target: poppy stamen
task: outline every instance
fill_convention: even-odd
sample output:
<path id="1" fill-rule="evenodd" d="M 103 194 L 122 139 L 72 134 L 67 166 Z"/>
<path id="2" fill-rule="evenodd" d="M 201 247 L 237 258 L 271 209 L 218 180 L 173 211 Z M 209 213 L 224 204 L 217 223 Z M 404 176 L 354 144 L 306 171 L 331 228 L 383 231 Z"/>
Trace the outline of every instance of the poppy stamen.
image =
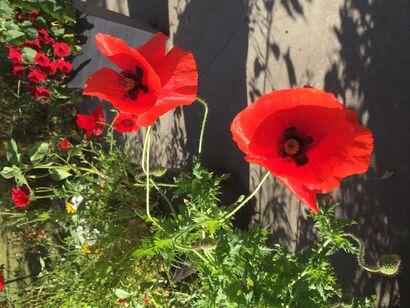
<path id="1" fill-rule="evenodd" d="M 288 160 L 289 162 L 294 161 L 297 167 L 307 164 L 309 160 L 306 152 L 309 146 L 313 142 L 313 138 L 311 136 L 307 136 L 302 133 L 298 131 L 296 127 L 289 127 L 283 131 L 279 139 L 278 146 L 278 152 L 280 156 L 284 159 Z"/>
<path id="2" fill-rule="evenodd" d="M 143 70 L 139 67 L 137 67 L 135 71 L 135 75 L 132 71 L 123 71 L 120 73 L 119 82 L 120 86 L 124 89 L 123 96 L 126 97 L 130 98 L 134 100 L 138 99 L 138 93 L 141 91 L 145 93 L 149 92 L 148 91 L 148 86 L 144 85 L 142 80 L 143 74 Z"/>

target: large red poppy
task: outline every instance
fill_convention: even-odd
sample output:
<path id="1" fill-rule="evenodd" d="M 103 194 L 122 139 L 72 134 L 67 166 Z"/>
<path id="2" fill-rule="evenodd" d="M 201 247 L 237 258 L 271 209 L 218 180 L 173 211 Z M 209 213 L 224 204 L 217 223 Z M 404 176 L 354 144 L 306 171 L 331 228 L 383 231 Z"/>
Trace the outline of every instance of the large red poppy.
<path id="1" fill-rule="evenodd" d="M 373 148 L 373 139 L 371 131 L 359 125 L 356 113 L 345 108 L 332 94 L 312 88 L 300 88 L 275 91 L 263 96 L 239 113 L 235 118 L 231 126 L 233 137 L 239 147 L 246 155 L 245 160 L 260 165 L 266 168 L 286 186 L 306 205 L 314 212 L 318 212 L 316 193 L 328 193 L 340 186 L 340 182 L 344 177 L 365 172 L 368 168 Z"/>
<path id="2" fill-rule="evenodd" d="M 158 33 L 144 45 L 134 48 L 127 46 L 123 40 L 106 34 L 96 34 L 96 43 L 102 53 L 113 63 L 121 69 L 120 73 L 110 68 L 102 68 L 89 77 L 85 84 L 83 95 L 92 95 L 108 101 L 122 112 L 138 115 L 137 126 L 149 126 L 160 116 L 178 106 L 191 104 L 195 100 L 197 92 L 197 73 L 195 60 L 191 52 L 184 51 L 178 47 L 173 47 L 167 54 L 165 45 L 167 38 L 164 34 Z"/>

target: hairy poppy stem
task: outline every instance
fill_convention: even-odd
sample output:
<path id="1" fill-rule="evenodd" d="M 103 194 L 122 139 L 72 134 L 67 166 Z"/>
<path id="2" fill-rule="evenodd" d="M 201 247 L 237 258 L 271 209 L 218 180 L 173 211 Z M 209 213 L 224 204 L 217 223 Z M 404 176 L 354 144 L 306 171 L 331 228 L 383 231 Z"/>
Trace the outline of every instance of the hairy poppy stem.
<path id="1" fill-rule="evenodd" d="M 260 182 L 253 192 L 246 198 L 233 210 L 225 216 L 225 219 L 229 219 L 231 217 L 245 205 L 249 200 L 253 198 L 260 189 L 261 188 L 263 184 L 269 176 L 271 172 L 267 172 L 261 180 Z"/>
<path id="2" fill-rule="evenodd" d="M 149 171 L 150 146 L 151 126 L 149 126 L 147 130 L 146 135 L 144 141 L 142 156 L 142 161 L 141 165 L 143 166 L 143 170 L 146 176 L 146 213 L 149 220 L 157 227 L 162 230 L 164 230 L 156 221 L 151 215 L 150 212 L 150 180 L 151 182 Z M 145 169 L 144 167 L 145 164 Z"/>
<path id="3" fill-rule="evenodd" d="M 202 151 L 203 139 L 204 133 L 208 115 L 208 106 L 204 99 L 197 97 L 196 100 L 203 105 L 204 109 L 204 114 L 201 128 L 199 141 L 198 152 L 198 158 L 200 159 Z"/>

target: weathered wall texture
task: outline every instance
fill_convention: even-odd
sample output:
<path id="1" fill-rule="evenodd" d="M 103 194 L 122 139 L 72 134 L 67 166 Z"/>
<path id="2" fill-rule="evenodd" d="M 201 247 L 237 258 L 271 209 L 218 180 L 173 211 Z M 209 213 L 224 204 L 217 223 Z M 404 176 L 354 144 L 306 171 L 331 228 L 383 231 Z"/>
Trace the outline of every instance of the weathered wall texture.
<path id="1" fill-rule="evenodd" d="M 359 269 L 353 257 L 340 254 L 334 260 L 343 287 L 359 295 L 379 294 L 379 307 L 394 307 L 400 297 L 402 307 L 410 307 L 410 236 L 408 228 L 410 195 L 407 185 L 410 174 L 408 135 L 410 131 L 410 89 L 407 84 L 410 79 L 410 25 L 408 18 L 410 11 L 410 0 L 168 0 L 168 14 L 164 13 L 165 0 L 146 2 L 129 0 L 123 12 L 140 19 L 146 16 L 150 24 L 164 30 L 169 19 L 169 32 L 174 43 L 193 52 L 198 64 L 199 80 L 199 95 L 209 101 L 210 119 L 206 133 L 204 159 L 206 165 L 218 172 L 232 174 L 230 191 L 234 197 L 256 185 L 264 170 L 247 164 L 231 139 L 229 126 L 235 114 L 261 95 L 275 89 L 309 85 L 335 93 L 345 104 L 358 112 L 362 123 L 373 130 L 375 139 L 375 151 L 371 168 L 367 174 L 346 179 L 341 189 L 333 195 L 343 201 L 337 215 L 358 221 L 352 231 L 360 235 L 368 245 L 368 262 L 375 262 L 378 255 L 392 251 L 401 254 L 403 261 L 403 273 L 397 278 L 392 279 L 367 274 Z M 315 240 L 316 236 L 306 210 L 273 179 L 264 185 L 255 205 L 255 211 L 249 206 L 242 213 L 242 217 L 259 221 L 272 229 L 275 238 L 295 250 L 302 250 Z M 165 166 L 183 167 L 190 156 L 196 153 L 202 109 L 195 104 L 162 117 L 156 127 L 153 155 Z M 395 172 L 389 179 L 381 179 L 386 171 Z"/>

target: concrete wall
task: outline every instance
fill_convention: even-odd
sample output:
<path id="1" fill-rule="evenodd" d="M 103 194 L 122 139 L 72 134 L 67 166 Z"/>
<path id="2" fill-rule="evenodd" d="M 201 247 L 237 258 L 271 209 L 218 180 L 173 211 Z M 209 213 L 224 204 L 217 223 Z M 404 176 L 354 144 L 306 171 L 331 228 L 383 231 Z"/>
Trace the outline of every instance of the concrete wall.
<path id="1" fill-rule="evenodd" d="M 148 22 L 165 32 L 169 22 L 169 31 L 173 42 L 186 49 L 192 50 L 197 61 L 199 74 L 199 95 L 209 101 L 210 119 L 206 133 L 204 159 L 206 165 L 218 172 L 232 174 L 229 190 L 233 197 L 255 186 L 264 170 L 246 163 L 230 136 L 229 125 L 236 113 L 261 95 L 274 89 L 302 86 L 306 84 L 335 93 L 345 104 L 358 112 L 362 123 L 373 130 L 375 141 L 375 152 L 370 170 L 367 174 L 348 178 L 334 196 L 344 201 L 337 215 L 358 221 L 352 231 L 360 235 L 368 245 L 368 262 L 374 262 L 382 253 L 395 252 L 401 254 L 403 261 L 403 272 L 396 278 L 379 277 L 359 270 L 353 257 L 340 254 L 334 258 L 339 278 L 345 289 L 359 295 L 378 294 L 378 307 L 395 307 L 400 297 L 402 307 L 410 307 L 410 287 L 409 266 L 410 236 L 408 227 L 410 195 L 407 185 L 410 174 L 408 135 L 410 123 L 407 118 L 410 113 L 410 92 L 408 85 L 410 70 L 410 24 L 408 20 L 410 2 L 406 0 L 172 0 L 119 1 L 107 0 L 108 5 L 117 5 L 117 10 Z M 250 220 L 258 221 L 272 229 L 275 238 L 295 251 L 303 250 L 317 238 L 305 208 L 272 178 L 263 188 L 253 208 L 249 206 L 242 212 L 243 226 Z M 202 111 L 200 106 L 193 105 L 166 115 L 156 125 L 155 157 L 163 166 L 184 167 L 196 150 Z M 382 179 L 385 171 L 394 172 L 393 177 Z"/>

